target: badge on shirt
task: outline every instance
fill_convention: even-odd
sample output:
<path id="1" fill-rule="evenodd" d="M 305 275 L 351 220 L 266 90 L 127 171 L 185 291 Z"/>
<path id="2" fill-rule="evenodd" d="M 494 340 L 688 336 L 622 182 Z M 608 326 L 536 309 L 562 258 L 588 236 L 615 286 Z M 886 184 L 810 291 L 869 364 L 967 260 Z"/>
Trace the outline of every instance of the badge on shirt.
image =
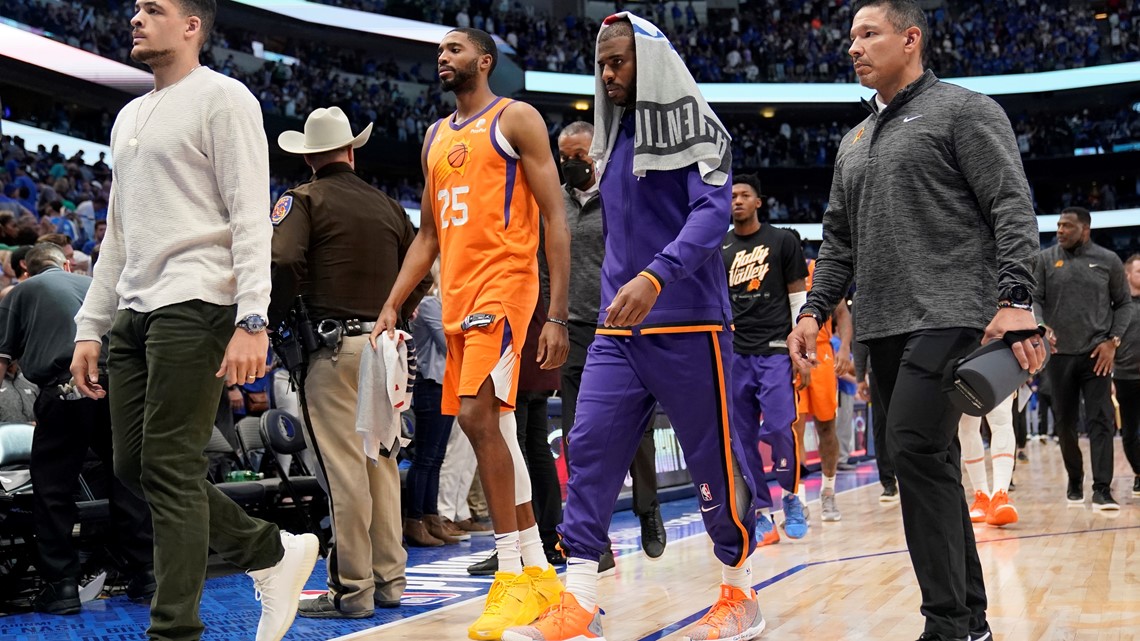
<path id="1" fill-rule="evenodd" d="M 271 221 L 274 226 L 278 225 L 284 220 L 291 210 L 293 202 L 293 197 L 287 195 L 281 197 L 277 202 L 274 207 L 271 214 Z"/>

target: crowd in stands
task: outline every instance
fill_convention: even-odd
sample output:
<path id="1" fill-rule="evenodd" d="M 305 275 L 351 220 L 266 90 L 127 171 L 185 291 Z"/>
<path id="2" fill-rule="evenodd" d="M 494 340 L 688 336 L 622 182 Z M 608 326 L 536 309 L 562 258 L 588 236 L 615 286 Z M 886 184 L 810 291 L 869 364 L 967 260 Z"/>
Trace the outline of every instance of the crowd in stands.
<path id="1" fill-rule="evenodd" d="M 101 222 L 106 220 L 112 177 L 111 170 L 103 153 L 93 162 L 82 150 L 68 158 L 57 147 L 29 149 L 19 137 L 3 136 L 0 140 L 0 260 L 4 273 L 0 278 L 0 290 L 13 278 L 11 252 L 18 247 L 32 245 L 47 235 L 60 235 L 67 238 L 58 244 L 69 244 L 67 251 L 76 271 L 87 271 L 96 258 L 103 231 Z M 399 201 L 406 207 L 418 207 L 422 186 L 404 178 L 382 180 L 377 177 L 365 176 L 375 186 Z M 303 172 L 271 176 L 271 198 L 275 201 L 284 191 L 308 178 Z"/>
<path id="2" fill-rule="evenodd" d="M 381 134 L 397 140 L 419 141 L 427 127 L 449 109 L 432 74 L 435 68 L 429 59 L 402 70 L 393 59 L 381 61 L 365 52 L 342 48 L 329 43 L 265 36 L 231 25 L 218 24 L 202 59 L 203 64 L 244 82 L 257 97 L 266 113 L 301 118 L 317 106 L 340 106 L 352 120 L 376 122 Z M 130 3 L 115 2 L 95 3 L 72 0 L 0 0 L 0 15 L 45 31 L 47 36 L 64 43 L 125 64 L 139 66 L 130 59 L 128 23 L 134 10 Z M 52 116 L 52 129 L 63 133 L 86 134 L 110 132 L 110 117 L 99 122 L 75 121 L 67 110 L 60 107 Z M 253 42 L 260 42 L 277 53 L 296 59 L 298 64 L 267 60 L 256 72 L 243 71 L 228 51 L 253 54 Z M 423 83 L 426 91 L 419 95 L 407 95 L 395 81 Z M 94 139 L 107 140 L 106 134 Z"/>
<path id="3" fill-rule="evenodd" d="M 929 10 L 928 63 L 939 75 L 949 77 L 1045 71 L 1140 59 L 1140 25 L 1136 24 L 1136 0 L 1114 0 L 1108 5 L 1106 29 L 1099 30 L 1092 6 L 1070 7 L 1063 3 L 1034 0 L 950 1 L 943 7 Z M 850 82 L 855 80 L 846 55 L 851 2 L 847 0 L 754 0 L 737 13 L 719 12 L 713 20 L 703 19 L 690 2 L 658 0 L 642 11 L 665 31 L 701 82 Z M 518 51 L 517 61 L 526 69 L 589 74 L 593 66 L 593 50 L 598 23 L 571 15 L 561 18 L 537 14 L 530 5 L 516 0 L 388 0 L 318 0 L 328 4 L 459 26 L 474 26 L 498 34 Z"/>

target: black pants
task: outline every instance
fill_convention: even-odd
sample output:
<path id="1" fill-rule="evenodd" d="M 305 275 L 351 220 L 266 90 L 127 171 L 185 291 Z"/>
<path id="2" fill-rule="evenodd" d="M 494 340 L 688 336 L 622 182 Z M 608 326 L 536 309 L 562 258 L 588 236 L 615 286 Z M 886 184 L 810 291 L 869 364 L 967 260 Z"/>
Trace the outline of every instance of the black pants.
<path id="1" fill-rule="evenodd" d="M 1140 477 L 1140 380 L 1115 379 L 1117 401 L 1120 407 L 1123 448 L 1128 461 L 1135 475 Z M 1136 319 L 1132 322 L 1140 322 Z"/>
<path id="2" fill-rule="evenodd" d="M 872 435 L 874 444 L 876 460 L 881 484 L 885 487 L 896 484 L 896 473 L 887 444 L 887 425 L 886 406 L 880 394 L 880 386 L 875 379 L 874 370 L 869 375 L 869 384 L 872 401 Z"/>
<path id="3" fill-rule="evenodd" d="M 153 568 L 153 535 L 150 512 L 146 502 L 129 491 L 113 474 L 112 432 L 109 400 L 61 400 L 56 389 L 50 386 L 41 390 L 34 407 L 37 425 L 33 436 L 31 470 L 33 488 L 35 534 L 40 561 L 36 566 L 44 581 L 78 580 L 81 572 L 80 563 L 72 542 L 72 535 L 77 516 L 75 496 L 79 486 L 79 476 L 90 447 L 102 461 L 110 478 L 109 499 L 112 531 L 123 566 L 122 570 L 128 574 L 139 573 Z"/>
<path id="4" fill-rule="evenodd" d="M 426 515 L 437 515 L 440 472 L 449 438 L 454 421 L 454 417 L 441 414 L 442 385 L 433 380 L 418 376 L 413 391 L 413 406 L 416 418 L 415 443 L 415 455 L 406 480 L 408 500 L 406 510 L 408 518 L 419 519 Z"/>
<path id="5" fill-rule="evenodd" d="M 961 483 L 960 448 L 956 435 L 961 414 L 951 406 L 945 391 L 944 372 L 947 365 L 978 347 L 981 331 L 959 328 L 923 331 L 867 341 L 872 367 L 887 414 L 887 445 L 898 476 L 904 530 L 912 563 L 922 594 L 921 612 L 926 618 L 925 630 L 946 640 L 966 638 L 970 630 L 985 626 L 987 599 L 973 531 Z"/>
<path id="6" fill-rule="evenodd" d="M 1077 431 L 1080 413 L 1080 401 L 1083 397 L 1090 441 L 1091 461 L 1094 490 L 1108 489 L 1113 478 L 1113 449 L 1114 423 L 1111 399 L 1111 379 L 1106 376 L 1098 376 L 1093 368 L 1096 361 L 1087 355 L 1071 355 L 1055 354 L 1047 365 L 1051 382 L 1057 432 L 1064 462 L 1070 481 L 1084 480 L 1083 456 L 1079 446 Z"/>
<path id="7" fill-rule="evenodd" d="M 532 488 L 532 506 L 540 536 L 547 551 L 553 551 L 558 541 L 556 527 L 562 523 L 562 496 L 553 455 L 548 439 L 550 435 L 548 405 L 549 392 L 521 391 L 517 393 L 515 413 L 519 446 L 525 460 Z"/>
<path id="8" fill-rule="evenodd" d="M 1016 447 L 1020 449 L 1026 447 L 1028 437 L 1027 426 L 1027 419 L 1026 415 L 1027 407 L 1019 410 L 1020 404 L 1022 399 L 1019 397 L 1014 399 L 1013 414 L 1013 424 L 1015 433 Z"/>
<path id="9" fill-rule="evenodd" d="M 563 445 L 564 456 L 570 457 L 568 438 L 574 423 L 578 394 L 587 353 L 595 337 L 596 325 L 572 321 L 569 324 L 569 337 L 570 347 L 567 359 L 561 370 Z M 630 468 L 633 485 L 633 512 L 639 516 L 649 515 L 659 507 L 655 457 L 654 423 L 651 418 Z"/>

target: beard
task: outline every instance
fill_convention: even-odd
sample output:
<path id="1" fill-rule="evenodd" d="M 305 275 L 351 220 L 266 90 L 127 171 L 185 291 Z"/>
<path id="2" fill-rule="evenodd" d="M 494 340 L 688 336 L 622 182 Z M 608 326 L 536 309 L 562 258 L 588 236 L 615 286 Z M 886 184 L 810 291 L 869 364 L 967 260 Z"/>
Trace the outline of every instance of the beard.
<path id="1" fill-rule="evenodd" d="M 152 67 L 160 66 L 167 61 L 173 59 L 174 55 L 173 49 L 140 49 L 136 47 L 131 50 L 130 56 L 132 60 Z"/>
<path id="2" fill-rule="evenodd" d="M 478 74 L 478 60 L 474 60 L 465 68 L 454 67 L 453 75 L 450 80 L 441 80 L 440 84 L 442 91 L 457 93 L 463 93 L 470 88 Z"/>

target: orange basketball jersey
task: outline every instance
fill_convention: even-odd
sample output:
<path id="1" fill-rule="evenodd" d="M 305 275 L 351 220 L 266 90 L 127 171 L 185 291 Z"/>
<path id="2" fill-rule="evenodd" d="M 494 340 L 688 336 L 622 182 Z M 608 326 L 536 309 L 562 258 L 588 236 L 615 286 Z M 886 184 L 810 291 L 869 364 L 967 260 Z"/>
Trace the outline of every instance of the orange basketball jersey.
<path id="1" fill-rule="evenodd" d="M 832 334 L 832 321 L 830 320 L 821 326 L 817 339 L 817 344 L 826 344 L 830 345 L 830 341 Z M 811 291 L 812 281 L 816 260 L 808 260 L 808 275 L 806 279 L 806 287 L 807 291 Z"/>
<path id="2" fill-rule="evenodd" d="M 432 202 L 431 212 L 423 212 L 437 227 L 441 257 L 441 297 L 445 333 L 460 334 L 463 320 L 472 314 L 507 315 L 513 334 L 523 337 L 537 301 L 539 289 L 537 255 L 539 240 L 539 210 L 518 160 L 518 154 L 499 131 L 499 117 L 513 101 L 499 97 L 484 110 L 463 123 L 454 123 L 454 115 L 439 121 L 430 129 L 426 158 L 427 174 L 425 187 Z M 515 350 L 522 351 L 521 339 Z"/>

